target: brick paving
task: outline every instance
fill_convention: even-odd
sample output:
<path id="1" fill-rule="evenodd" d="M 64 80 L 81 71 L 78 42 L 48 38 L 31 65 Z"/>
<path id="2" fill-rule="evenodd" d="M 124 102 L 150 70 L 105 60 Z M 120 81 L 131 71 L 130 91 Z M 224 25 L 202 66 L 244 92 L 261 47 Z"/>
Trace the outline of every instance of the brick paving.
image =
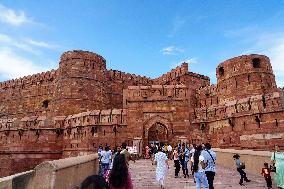
<path id="1" fill-rule="evenodd" d="M 248 174 L 248 178 L 252 180 L 251 182 L 245 184 L 245 186 L 240 186 L 238 183 L 240 177 L 238 173 L 235 169 L 230 169 L 218 166 L 217 174 L 215 178 L 215 182 L 214 183 L 215 189 L 242 189 L 246 188 L 253 189 L 262 189 L 266 188 L 265 181 L 261 176 L 252 175 Z M 155 166 L 151 164 L 151 161 L 143 159 L 136 161 L 136 163 L 130 162 L 130 170 L 134 187 L 136 189 L 159 189 L 160 187 L 155 180 Z M 180 173 L 180 178 L 174 178 L 174 170 L 173 161 L 170 161 L 170 169 L 167 176 L 165 184 L 165 189 L 195 189 L 195 184 L 193 180 L 193 176 L 190 176 L 190 178 L 185 178 L 181 177 L 183 172 Z"/>

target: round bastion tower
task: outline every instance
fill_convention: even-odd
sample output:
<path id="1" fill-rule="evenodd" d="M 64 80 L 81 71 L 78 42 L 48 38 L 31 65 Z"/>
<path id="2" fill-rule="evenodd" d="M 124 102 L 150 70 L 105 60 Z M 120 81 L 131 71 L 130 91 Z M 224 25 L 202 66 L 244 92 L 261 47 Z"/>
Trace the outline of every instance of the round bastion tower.
<path id="1" fill-rule="evenodd" d="M 54 113 L 57 115 L 67 115 L 74 114 L 89 110 L 100 109 L 105 109 L 109 102 L 106 93 L 106 77 L 105 79 L 106 71 L 106 63 L 105 59 L 101 56 L 97 54 L 91 52 L 83 51 L 70 51 L 63 53 L 60 59 L 59 68 L 59 74 L 57 80 L 57 85 L 55 93 L 54 103 L 56 108 Z"/>
<path id="2" fill-rule="evenodd" d="M 219 100 L 220 102 L 224 101 L 235 100 L 248 97 L 250 96 L 263 94 L 267 93 L 271 93 L 277 91 L 275 79 L 270 61 L 268 57 L 263 55 L 252 54 L 250 55 L 244 55 L 233 58 L 225 61 L 218 66 L 216 71 L 217 79 L 217 84 L 219 92 Z"/>

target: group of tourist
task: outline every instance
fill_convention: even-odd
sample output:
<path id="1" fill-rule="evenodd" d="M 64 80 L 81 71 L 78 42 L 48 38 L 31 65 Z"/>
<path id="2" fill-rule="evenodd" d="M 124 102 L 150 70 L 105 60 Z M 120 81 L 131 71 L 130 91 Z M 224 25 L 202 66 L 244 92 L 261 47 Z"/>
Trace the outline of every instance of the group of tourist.
<path id="1" fill-rule="evenodd" d="M 180 167 L 182 167 L 183 175 L 184 179 L 189 177 L 188 163 L 189 165 L 190 163 L 191 173 L 194 177 L 194 180 L 196 184 L 196 188 L 199 189 L 201 188 L 201 185 L 203 185 L 205 189 L 214 189 L 213 183 L 215 174 L 215 169 L 216 153 L 211 150 L 211 146 L 209 143 L 197 146 L 193 144 L 188 147 L 184 142 L 183 144 L 175 147 L 172 155 L 174 160 L 175 172 L 175 178 L 179 178 L 178 177 L 180 171 Z M 153 162 L 157 165 L 156 170 L 156 180 L 163 189 L 164 187 L 165 180 L 169 167 L 168 159 L 170 158 L 169 153 L 165 153 L 164 147 L 158 145 L 157 152 L 153 151 L 154 155 Z M 156 149 L 156 146 L 151 145 L 151 149 Z"/>
<path id="2" fill-rule="evenodd" d="M 184 179 L 185 178 L 189 177 L 188 170 L 188 161 L 190 166 L 193 177 L 196 184 L 196 189 L 201 189 L 202 184 L 205 189 L 214 189 L 214 180 L 216 168 L 216 153 L 211 149 L 211 145 L 209 143 L 198 145 L 191 144 L 189 149 L 185 143 L 181 145 L 174 147 L 173 155 L 175 170 L 175 178 L 177 178 L 181 167 L 182 167 Z M 271 158 L 272 162 L 272 166 L 269 167 L 268 163 L 264 163 L 264 167 L 262 168 L 261 173 L 265 179 L 266 183 L 268 189 L 272 189 L 272 181 L 270 173 L 275 171 L 275 175 L 274 177 L 275 183 L 279 189 L 284 189 L 284 153 L 279 151 L 281 150 L 277 144 Z M 169 158 L 165 152 L 163 147 L 159 146 L 157 152 L 153 151 L 154 155 L 153 161 L 157 164 L 156 173 L 156 179 L 161 187 L 164 188 L 165 179 L 169 168 L 168 158 Z M 235 161 L 237 171 L 240 175 L 239 185 L 244 186 L 244 181 L 248 182 L 252 181 L 248 179 L 245 170 L 245 164 L 240 161 L 240 155 L 236 154 L 232 157 Z M 156 149 L 151 144 L 150 152 L 151 154 L 151 149 Z"/>
<path id="3" fill-rule="evenodd" d="M 100 162 L 99 175 L 93 175 L 88 177 L 84 180 L 79 188 L 82 189 L 92 188 L 93 189 L 133 189 L 133 183 L 132 185 L 131 175 L 128 168 L 129 164 L 129 160 L 133 160 L 135 163 L 135 160 L 132 155 L 129 151 L 133 152 L 133 146 L 131 149 L 127 147 L 126 143 L 121 143 L 123 145 L 116 147 L 112 152 L 108 146 L 103 149 L 101 145 L 98 150 Z"/>
<path id="4" fill-rule="evenodd" d="M 184 178 L 189 178 L 189 173 L 188 166 L 190 169 L 190 173 L 193 177 L 196 184 L 196 189 L 202 189 L 202 185 L 204 189 L 214 189 L 214 180 L 216 169 L 216 153 L 211 149 L 211 145 L 208 143 L 199 145 L 191 144 L 189 147 L 184 143 L 174 147 L 172 154 L 172 147 L 169 145 L 157 145 L 151 144 L 150 147 L 146 146 L 145 151 L 145 158 L 149 158 L 152 157 L 152 164 L 156 164 L 156 180 L 162 189 L 164 188 L 166 176 L 170 167 L 169 164 L 169 159 L 174 159 L 175 173 L 175 178 L 179 177 L 180 168 L 182 168 Z M 120 146 L 122 147 L 118 147 L 112 152 L 106 145 L 105 149 L 99 148 L 100 164 L 100 175 L 94 175 L 87 178 L 81 185 L 82 189 L 89 187 L 92 183 L 92 188 L 101 189 L 132 189 L 133 185 L 131 179 L 131 175 L 128 168 L 131 155 L 125 143 Z M 264 167 L 262 168 L 261 173 L 265 179 L 268 189 L 272 189 L 272 181 L 270 173 L 275 171 L 275 175 L 274 177 L 275 183 L 279 189 L 284 189 L 284 153 L 280 152 L 280 148 L 277 144 L 271 158 L 273 164 L 269 167 L 268 163 L 264 163 Z M 236 154 L 233 157 L 235 161 L 236 168 L 240 176 L 239 184 L 244 186 L 243 181 L 250 182 L 245 172 L 245 164 L 241 162 L 240 155 Z"/>

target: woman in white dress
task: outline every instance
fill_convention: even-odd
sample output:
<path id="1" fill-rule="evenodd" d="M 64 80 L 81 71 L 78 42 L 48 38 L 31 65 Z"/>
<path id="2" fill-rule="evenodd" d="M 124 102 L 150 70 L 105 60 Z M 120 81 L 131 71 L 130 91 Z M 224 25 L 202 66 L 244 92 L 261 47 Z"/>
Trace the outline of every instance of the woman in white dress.
<path id="1" fill-rule="evenodd" d="M 164 182 L 167 172 L 169 168 L 168 159 L 165 153 L 162 152 L 162 148 L 160 146 L 158 149 L 158 153 L 155 154 L 155 164 L 157 164 L 156 173 L 156 179 L 160 185 L 162 189 L 164 188 Z"/>

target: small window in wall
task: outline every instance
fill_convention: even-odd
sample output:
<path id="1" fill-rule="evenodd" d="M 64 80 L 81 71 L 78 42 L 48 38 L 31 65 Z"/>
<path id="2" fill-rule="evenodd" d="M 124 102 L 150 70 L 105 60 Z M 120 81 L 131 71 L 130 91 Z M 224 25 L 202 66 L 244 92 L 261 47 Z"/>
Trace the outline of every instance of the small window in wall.
<path id="1" fill-rule="evenodd" d="M 42 103 L 42 107 L 47 108 L 48 108 L 49 102 L 49 100 L 44 100 Z"/>
<path id="2" fill-rule="evenodd" d="M 259 127 L 260 127 L 261 121 L 259 116 L 255 116 L 255 120 L 258 126 Z"/>
<path id="3" fill-rule="evenodd" d="M 260 59 L 258 58 L 254 58 L 253 60 L 252 58 L 253 68 L 260 68 Z"/>
<path id="4" fill-rule="evenodd" d="M 201 123 L 200 125 L 200 129 L 202 132 L 205 128 L 205 123 Z"/>
<path id="5" fill-rule="evenodd" d="M 224 69 L 225 68 L 221 67 L 219 69 L 219 74 L 220 76 L 224 76 Z"/>

